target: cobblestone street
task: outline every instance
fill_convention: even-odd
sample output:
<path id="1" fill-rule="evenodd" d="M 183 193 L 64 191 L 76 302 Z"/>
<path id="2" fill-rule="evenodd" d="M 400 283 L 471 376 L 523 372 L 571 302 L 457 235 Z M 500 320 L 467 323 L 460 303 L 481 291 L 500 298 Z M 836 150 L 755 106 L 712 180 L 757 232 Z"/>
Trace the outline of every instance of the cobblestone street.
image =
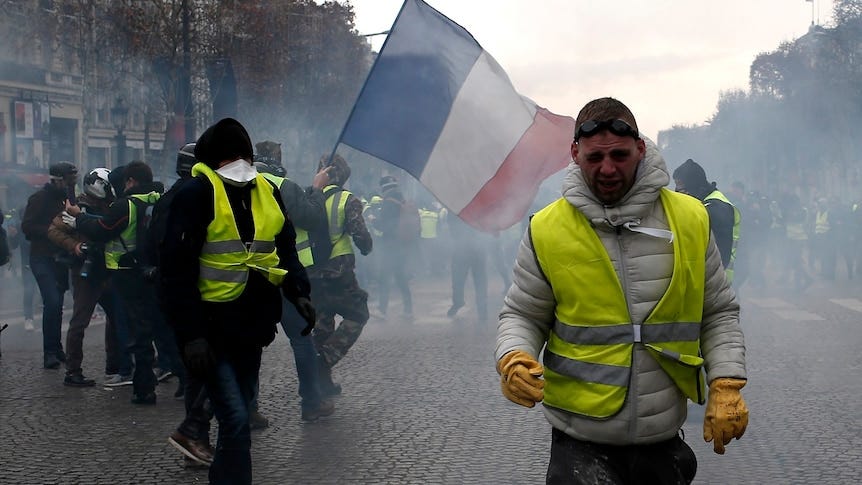
<path id="1" fill-rule="evenodd" d="M 270 428 L 252 433 L 255 483 L 472 484 L 543 483 L 548 459 L 550 428 L 538 408 L 527 410 L 508 402 L 499 392 L 493 359 L 495 322 L 477 323 L 469 303 L 454 320 L 445 317 L 449 302 L 448 283 L 444 281 L 415 286 L 416 320 L 411 322 L 375 315 L 351 353 L 334 370 L 344 389 L 333 416 L 312 424 L 300 421 L 295 368 L 287 340 L 282 333 L 265 351 L 261 374 L 261 412 L 270 419 Z M 858 286 L 815 286 L 803 295 L 764 294 L 743 296 L 743 320 L 748 350 L 749 384 L 743 391 L 752 415 L 744 439 L 730 443 L 724 456 L 715 455 L 701 437 L 702 408 L 694 405 L 683 431 L 699 459 L 697 484 L 858 483 L 862 474 L 860 347 L 862 343 L 862 309 Z M 182 457 L 165 440 L 183 416 L 182 403 L 173 399 L 176 379 L 158 387 L 159 403 L 151 408 L 129 404 L 131 388 L 69 388 L 62 385 L 62 371 L 41 369 L 41 333 L 24 331 L 21 318 L 10 317 L 10 328 L 3 332 L 0 365 L 0 484 L 178 484 L 207 482 L 205 469 L 184 467 Z M 101 382 L 104 362 L 102 322 L 94 320 L 85 340 L 84 372 Z M 9 315 L 10 279 L 1 279 L 4 314 Z M 395 315 L 400 308 L 397 297 L 389 309 Z M 492 285 L 491 294 L 496 299 L 502 289 Z"/>

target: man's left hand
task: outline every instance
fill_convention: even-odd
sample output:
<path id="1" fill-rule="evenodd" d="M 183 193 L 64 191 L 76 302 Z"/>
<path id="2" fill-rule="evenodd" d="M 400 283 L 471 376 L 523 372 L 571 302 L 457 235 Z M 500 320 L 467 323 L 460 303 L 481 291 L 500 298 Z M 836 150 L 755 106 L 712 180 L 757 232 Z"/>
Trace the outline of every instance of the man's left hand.
<path id="1" fill-rule="evenodd" d="M 703 425 L 703 435 L 706 442 L 714 441 L 714 451 L 718 454 L 724 454 L 726 445 L 734 438 L 738 439 L 742 437 L 746 429 L 749 418 L 749 412 L 740 392 L 741 388 L 746 384 L 746 380 L 733 378 L 716 378 L 709 384 L 709 393 Z"/>

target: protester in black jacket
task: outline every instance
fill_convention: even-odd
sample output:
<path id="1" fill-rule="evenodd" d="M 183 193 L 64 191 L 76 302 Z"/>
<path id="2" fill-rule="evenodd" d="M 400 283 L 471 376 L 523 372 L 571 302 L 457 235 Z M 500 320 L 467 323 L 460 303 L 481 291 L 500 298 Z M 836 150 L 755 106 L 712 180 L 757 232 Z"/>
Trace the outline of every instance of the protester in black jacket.
<path id="1" fill-rule="evenodd" d="M 68 288 L 69 272 L 69 262 L 57 257 L 62 250 L 48 239 L 48 229 L 54 217 L 62 212 L 67 199 L 74 199 L 74 187 L 77 180 L 77 168 L 69 162 L 59 162 L 52 165 L 49 169 L 51 180 L 40 190 L 29 197 L 20 228 L 30 243 L 30 265 L 38 286 L 43 302 L 42 328 L 43 332 L 43 366 L 47 369 L 58 369 L 66 359 L 61 342 L 61 332 L 63 301 L 64 295 Z"/>
<path id="2" fill-rule="evenodd" d="M 285 214 L 278 191 L 253 169 L 253 148 L 248 133 L 238 121 L 228 118 L 220 121 L 206 130 L 197 141 L 194 153 L 198 163 L 192 169 L 193 177 L 176 193 L 168 216 L 166 233 L 160 249 L 160 270 L 165 299 L 164 307 L 182 348 L 188 371 L 202 378 L 219 423 L 218 442 L 209 474 L 210 483 L 250 484 L 252 480 L 249 420 L 251 401 L 258 378 L 262 348 L 273 341 L 281 314 L 282 293 L 308 322 L 314 322 L 314 309 L 310 302 L 310 284 L 295 250 L 295 230 Z M 273 252 L 278 258 L 273 266 Z"/>

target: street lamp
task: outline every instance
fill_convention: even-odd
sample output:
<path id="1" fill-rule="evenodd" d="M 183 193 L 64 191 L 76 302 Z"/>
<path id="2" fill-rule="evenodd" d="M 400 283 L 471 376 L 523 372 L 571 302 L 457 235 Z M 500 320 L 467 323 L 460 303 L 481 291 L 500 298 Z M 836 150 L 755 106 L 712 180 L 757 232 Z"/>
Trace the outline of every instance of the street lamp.
<path id="1" fill-rule="evenodd" d="M 110 109 L 112 122 L 117 130 L 116 141 L 117 147 L 116 166 L 121 166 L 124 162 L 125 158 L 126 138 L 123 132 L 126 125 L 128 111 L 128 107 L 125 105 L 122 97 L 117 97 L 114 106 Z"/>

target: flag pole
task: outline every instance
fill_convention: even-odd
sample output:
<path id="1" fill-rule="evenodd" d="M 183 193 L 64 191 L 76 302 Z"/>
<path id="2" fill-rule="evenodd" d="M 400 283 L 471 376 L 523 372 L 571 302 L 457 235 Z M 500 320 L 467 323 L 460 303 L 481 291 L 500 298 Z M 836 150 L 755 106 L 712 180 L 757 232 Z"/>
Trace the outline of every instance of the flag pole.
<path id="1" fill-rule="evenodd" d="M 406 6 L 407 2 L 416 0 L 404 0 L 397 16 L 389 30 L 389 34 L 384 41 L 379 52 L 367 74 L 360 91 L 356 97 L 354 103 L 338 137 L 328 160 L 327 165 L 331 164 L 337 151 L 338 145 L 340 144 L 347 126 L 352 118 L 356 108 L 356 100 L 360 99 L 367 85 L 368 79 L 373 72 L 381 56 L 384 51 L 389 40 Z"/>

